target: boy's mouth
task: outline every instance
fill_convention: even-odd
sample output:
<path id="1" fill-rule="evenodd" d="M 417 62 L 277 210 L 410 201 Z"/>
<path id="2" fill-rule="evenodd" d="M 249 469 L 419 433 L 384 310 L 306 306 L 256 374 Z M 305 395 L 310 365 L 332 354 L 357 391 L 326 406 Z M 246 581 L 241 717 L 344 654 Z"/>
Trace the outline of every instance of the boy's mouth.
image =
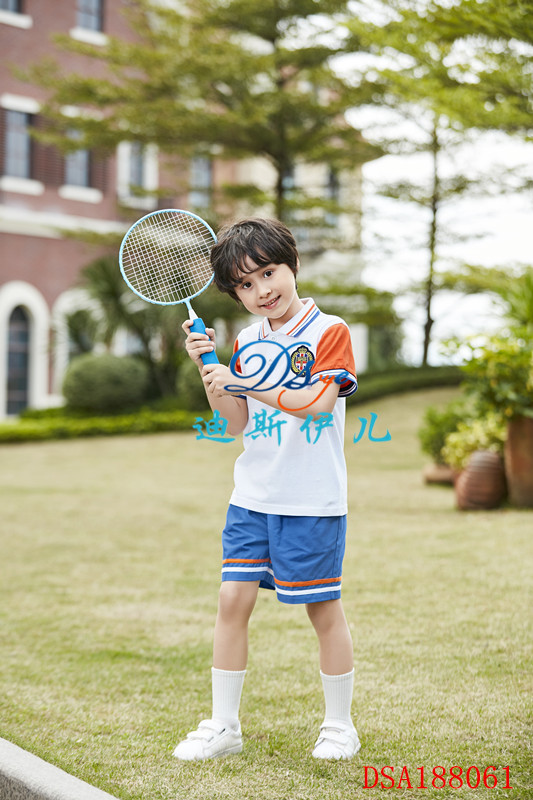
<path id="1" fill-rule="evenodd" d="M 274 307 L 280 298 L 280 296 L 277 296 L 271 300 L 266 303 L 262 304 L 262 306 L 261 307 L 268 310 Z"/>

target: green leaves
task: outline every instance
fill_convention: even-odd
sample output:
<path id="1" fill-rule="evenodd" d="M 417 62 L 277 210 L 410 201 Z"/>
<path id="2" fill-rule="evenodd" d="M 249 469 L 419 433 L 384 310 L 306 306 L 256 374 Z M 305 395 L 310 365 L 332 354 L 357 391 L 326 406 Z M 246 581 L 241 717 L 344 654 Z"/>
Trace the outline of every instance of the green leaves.
<path id="1" fill-rule="evenodd" d="M 466 376 L 465 387 L 467 394 L 476 398 L 481 410 L 497 412 L 507 419 L 517 416 L 526 416 L 533 417 L 533 339 L 516 331 L 507 337 L 497 336 L 485 338 L 480 342 L 470 342 L 471 357 L 463 368 Z"/>
<path id="2" fill-rule="evenodd" d="M 268 197 L 278 217 L 289 214 L 284 177 L 297 163 L 327 162 L 333 168 L 351 168 L 378 154 L 345 119 L 345 112 L 353 103 L 353 88 L 332 69 L 331 59 L 344 49 L 344 33 L 337 24 L 347 14 L 347 0 L 283 0 L 265 0 L 260 8 L 251 0 L 229 0 L 223 4 L 209 0 L 184 1 L 178 8 L 144 0 L 136 0 L 128 14 L 138 39 L 123 41 L 110 37 L 107 44 L 98 48 L 63 37 L 57 40 L 60 46 L 104 63 L 104 72 L 63 75 L 51 65 L 36 65 L 29 77 L 52 93 L 44 112 L 54 124 L 48 139 L 65 151 L 69 146 L 64 134 L 69 126 L 82 133 L 78 143 L 109 152 L 122 140 L 156 144 L 162 151 L 181 158 L 216 148 L 219 157 L 243 159 L 261 156 L 269 161 L 277 177 Z M 63 107 L 83 106 L 85 115 L 65 121 Z M 291 189 L 292 206 L 300 196 L 304 209 L 307 192 L 301 185 Z"/>

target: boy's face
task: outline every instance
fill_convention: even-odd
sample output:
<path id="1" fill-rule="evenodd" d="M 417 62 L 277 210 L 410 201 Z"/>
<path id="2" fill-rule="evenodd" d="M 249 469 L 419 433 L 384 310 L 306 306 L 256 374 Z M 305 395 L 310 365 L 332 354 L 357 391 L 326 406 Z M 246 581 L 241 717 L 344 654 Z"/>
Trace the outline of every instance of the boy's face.
<path id="1" fill-rule="evenodd" d="M 235 292 L 238 298 L 249 312 L 255 315 L 267 317 L 273 330 L 280 328 L 296 314 L 303 306 L 297 294 L 295 276 L 288 264 L 270 264 L 265 267 L 260 267 L 247 256 L 246 265 L 252 272 L 239 272 L 240 282 L 235 288 Z"/>

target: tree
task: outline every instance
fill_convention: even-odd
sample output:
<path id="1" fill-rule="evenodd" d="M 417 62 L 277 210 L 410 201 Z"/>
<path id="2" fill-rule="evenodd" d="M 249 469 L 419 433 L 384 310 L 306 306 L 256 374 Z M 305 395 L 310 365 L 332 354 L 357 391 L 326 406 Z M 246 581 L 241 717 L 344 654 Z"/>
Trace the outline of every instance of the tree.
<path id="1" fill-rule="evenodd" d="M 533 127 L 532 113 L 533 83 L 533 0 L 515 0 L 511 4 L 499 0 L 462 0 L 451 7 L 438 2 L 430 2 L 425 19 L 430 23 L 432 40 L 449 43 L 454 49 L 451 70 L 460 83 L 468 86 L 476 97 L 476 102 L 456 110 L 459 121 L 480 129 L 499 129 L 513 134 L 528 135 Z"/>
<path id="2" fill-rule="evenodd" d="M 134 0 L 130 19 L 137 39 L 127 42 L 111 38 L 106 46 L 97 48 L 66 37 L 58 37 L 61 46 L 104 62 L 109 78 L 83 74 L 62 75 L 53 63 L 37 64 L 30 77 L 52 92 L 44 112 L 53 125 L 43 136 L 61 148 L 90 147 L 109 151 L 125 139 L 146 144 L 156 144 L 162 151 L 183 157 L 198 153 L 236 160 L 260 155 L 270 163 L 274 176 L 272 191 L 253 182 L 228 190 L 229 196 L 251 200 L 256 207 L 270 201 L 277 217 L 286 220 L 297 211 L 309 215 L 316 209 L 338 210 L 337 204 L 323 192 L 307 191 L 292 182 L 293 170 L 299 163 L 328 165 L 333 172 L 350 169 L 379 154 L 346 120 L 345 112 L 353 103 L 353 94 L 330 64 L 343 47 L 337 24 L 347 12 L 348 0 L 264 0 L 259 10 L 256 0 L 186 0 L 170 7 L 151 0 Z M 76 104 L 91 113 L 65 119 L 62 109 Z M 72 141 L 72 129 L 82 137 Z"/>
<path id="3" fill-rule="evenodd" d="M 433 302 L 436 289 L 435 276 L 438 259 L 438 247 L 441 237 L 440 211 L 444 203 L 467 189 L 471 183 L 462 176 L 443 177 L 442 156 L 463 138 L 454 131 L 448 112 L 451 97 L 458 88 L 455 82 L 449 80 L 444 64 L 449 47 L 432 43 L 430 47 L 419 32 L 414 37 L 411 15 L 403 10 L 398 17 L 384 24 L 378 24 L 356 17 L 349 24 L 353 39 L 381 59 L 386 53 L 386 66 L 381 65 L 374 72 L 374 77 L 365 80 L 373 86 L 372 103 L 392 109 L 395 113 L 394 135 L 385 135 L 378 144 L 388 152 L 409 156 L 427 153 L 429 163 L 427 175 L 416 173 L 416 178 L 388 183 L 380 191 L 387 197 L 415 204 L 426 211 L 426 233 L 424 246 L 427 256 L 427 270 L 423 285 L 416 290 L 422 294 L 424 313 L 422 365 L 427 365 L 433 325 Z M 401 137 L 395 131 L 400 122 L 409 122 L 408 133 Z"/>
<path id="4" fill-rule="evenodd" d="M 134 337 L 137 344 L 137 355 L 146 363 L 150 378 L 151 395 L 156 397 L 175 394 L 180 349 L 179 328 L 184 315 L 174 306 L 163 307 L 141 302 L 126 286 L 117 267 L 115 257 L 102 257 L 89 264 L 82 270 L 80 284 L 97 304 L 101 312 L 97 336 L 109 350 L 116 332 L 122 328 Z"/>
<path id="5" fill-rule="evenodd" d="M 465 34 L 467 22 L 454 28 L 456 7 L 444 9 L 431 3 L 422 8 L 400 0 L 380 6 L 386 17 L 378 22 L 370 22 L 363 3 L 358 4 L 361 16 L 355 16 L 349 23 L 352 38 L 358 47 L 373 53 L 376 59 L 367 72 L 366 82 L 373 86 L 372 103 L 393 109 L 422 134 L 411 138 L 385 137 L 378 142 L 386 151 L 404 154 L 427 152 L 431 163 L 424 186 L 419 179 L 387 184 L 383 193 L 389 197 L 415 203 L 427 210 L 426 250 L 428 267 L 422 291 L 425 313 L 422 363 L 426 365 L 434 320 L 432 310 L 434 295 L 438 289 L 437 266 L 439 259 L 438 246 L 443 237 L 440 213 L 443 204 L 474 188 L 483 192 L 484 176 L 470 177 L 460 174 L 445 175 L 442 162 L 449 151 L 464 142 L 474 128 L 502 125 L 502 109 L 491 117 L 487 105 L 492 85 L 488 80 L 492 54 L 488 46 L 476 50 L 477 57 L 486 59 L 478 65 L 476 80 L 467 75 L 467 67 L 461 63 L 456 45 L 457 37 Z M 473 13 L 481 5 L 463 0 Z M 498 5 L 496 0 L 488 0 L 487 5 Z M 500 20 L 505 16 L 499 3 Z M 507 120 L 510 125 L 510 111 L 507 107 Z M 481 88 L 477 81 L 487 81 Z M 492 31 L 496 36 L 496 28 L 493 24 Z"/>

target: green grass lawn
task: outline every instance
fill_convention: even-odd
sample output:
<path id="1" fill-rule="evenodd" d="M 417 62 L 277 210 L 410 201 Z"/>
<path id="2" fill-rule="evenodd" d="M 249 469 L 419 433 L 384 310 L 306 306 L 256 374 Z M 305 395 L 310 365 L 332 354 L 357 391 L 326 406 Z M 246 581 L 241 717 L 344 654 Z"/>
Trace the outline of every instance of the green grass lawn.
<path id="1" fill-rule="evenodd" d="M 413 797 L 532 798 L 531 761 L 531 593 L 533 512 L 506 509 L 489 512 L 457 512 L 452 488 L 423 486 L 420 470 L 425 462 L 416 435 L 425 406 L 449 400 L 456 390 L 445 389 L 393 397 L 354 407 L 348 415 L 346 448 L 350 490 L 349 536 L 344 567 L 343 597 L 354 640 L 356 669 L 353 715 L 363 744 L 359 756 L 347 763 L 317 763 L 309 756 L 324 712 L 315 639 L 303 608 L 278 604 L 272 592 L 261 592 L 251 626 L 250 659 L 241 709 L 245 748 L 241 756 L 198 764 L 180 764 L 170 757 L 174 744 L 210 712 L 211 640 L 220 573 L 220 532 L 232 484 L 232 465 L 241 445 L 196 441 L 195 432 L 5 446 L 0 447 L 1 567 L 0 644 L 0 735 L 120 798 L 151 800 L 359 800 L 370 797 Z M 463 767 L 496 767 L 496 788 L 432 788 L 432 768 Z M 396 789 L 364 789 L 364 766 L 395 766 Z M 391 432 L 391 442 L 351 441 L 370 411 L 379 413 L 374 436 Z M 427 789 L 396 787 L 404 764 L 415 788 L 424 766 Z M 509 766 L 511 790 L 505 790 L 504 766 Z"/>

